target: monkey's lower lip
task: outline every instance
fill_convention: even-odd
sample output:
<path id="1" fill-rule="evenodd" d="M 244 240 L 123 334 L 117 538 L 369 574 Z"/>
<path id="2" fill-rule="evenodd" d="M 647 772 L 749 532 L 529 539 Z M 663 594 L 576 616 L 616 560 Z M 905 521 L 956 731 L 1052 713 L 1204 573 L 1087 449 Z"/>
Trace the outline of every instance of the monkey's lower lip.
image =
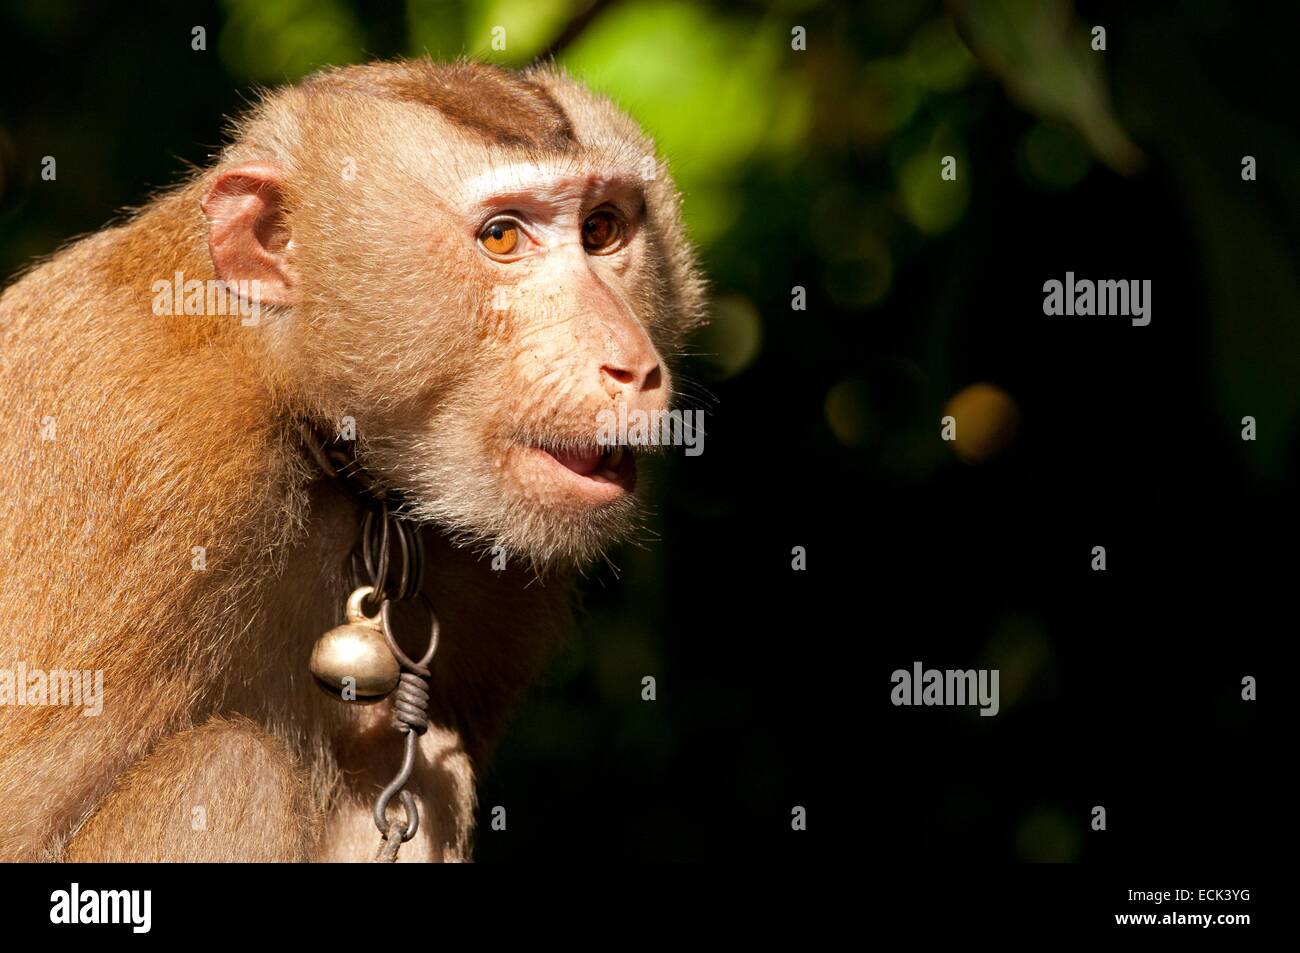
<path id="1" fill-rule="evenodd" d="M 636 464 L 634 452 L 628 447 L 617 446 L 606 448 L 595 447 L 577 450 L 555 450 L 543 447 L 532 447 L 537 455 L 546 459 L 553 471 L 583 495 L 597 500 L 612 499 L 634 490 L 636 481 Z"/>

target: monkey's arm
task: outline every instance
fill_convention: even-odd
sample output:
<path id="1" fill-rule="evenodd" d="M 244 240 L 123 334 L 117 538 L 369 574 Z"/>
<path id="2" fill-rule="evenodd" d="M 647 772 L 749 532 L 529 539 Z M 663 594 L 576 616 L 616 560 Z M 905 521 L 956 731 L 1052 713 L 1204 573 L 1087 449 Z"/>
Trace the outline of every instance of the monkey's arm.
<path id="1" fill-rule="evenodd" d="M 307 779 L 283 744 L 246 718 L 214 718 L 204 724 L 168 737 L 149 755 L 120 776 L 104 800 L 70 840 L 64 859 L 78 862 L 304 861 L 317 834 L 318 822 L 308 791 Z"/>

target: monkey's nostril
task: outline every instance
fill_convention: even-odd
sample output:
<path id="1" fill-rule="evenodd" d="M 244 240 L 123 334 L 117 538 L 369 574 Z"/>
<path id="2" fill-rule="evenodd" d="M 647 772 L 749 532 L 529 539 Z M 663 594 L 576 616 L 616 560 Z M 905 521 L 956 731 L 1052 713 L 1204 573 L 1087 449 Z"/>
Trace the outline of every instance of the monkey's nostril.
<path id="1" fill-rule="evenodd" d="M 659 366 L 656 362 L 648 371 L 639 372 L 606 364 L 601 367 L 601 373 L 621 385 L 630 386 L 639 391 L 647 391 L 656 389 L 662 385 L 662 374 Z"/>
<path id="2" fill-rule="evenodd" d="M 602 365 L 601 372 L 610 377 L 619 383 L 624 384 L 630 384 L 635 381 L 636 375 L 631 371 L 624 369 L 614 367 L 610 365 Z"/>

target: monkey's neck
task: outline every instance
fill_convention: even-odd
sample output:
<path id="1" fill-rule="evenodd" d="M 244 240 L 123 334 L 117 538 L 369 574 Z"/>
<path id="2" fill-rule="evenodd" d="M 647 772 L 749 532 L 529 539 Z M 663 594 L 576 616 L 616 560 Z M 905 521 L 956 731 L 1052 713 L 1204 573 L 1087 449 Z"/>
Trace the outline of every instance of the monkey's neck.
<path id="1" fill-rule="evenodd" d="M 440 622 L 439 644 L 431 666 L 431 719 L 435 725 L 457 731 L 470 758 L 481 766 L 499 737 L 510 712 L 568 628 L 572 578 L 568 573 L 539 580 L 523 567 L 494 570 L 491 561 L 472 550 L 456 547 L 443 532 L 426 525 L 420 529 L 425 551 L 422 591 Z M 312 645 L 328 629 L 343 622 L 343 609 L 351 584 L 347 560 L 361 533 L 359 501 L 350 491 L 324 476 L 308 482 L 304 515 L 285 542 L 282 556 L 260 584 L 257 617 L 232 672 L 227 706 L 281 725 L 286 737 L 328 730 L 344 749 L 377 726 L 387 729 L 387 718 L 372 718 L 375 709 L 351 711 L 313 686 L 307 665 Z M 432 619 L 418 606 L 396 616 L 400 638 L 409 635 L 412 649 L 424 646 Z"/>

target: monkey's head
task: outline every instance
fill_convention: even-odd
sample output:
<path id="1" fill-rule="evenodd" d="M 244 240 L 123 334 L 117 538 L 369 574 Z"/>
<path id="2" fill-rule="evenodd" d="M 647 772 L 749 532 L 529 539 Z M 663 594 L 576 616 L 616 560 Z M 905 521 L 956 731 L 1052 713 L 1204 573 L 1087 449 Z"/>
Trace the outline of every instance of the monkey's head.
<path id="1" fill-rule="evenodd" d="M 437 523 L 465 543 L 502 545 L 539 567 L 588 561 L 635 524 L 636 453 L 610 444 L 609 421 L 667 409 L 674 388 L 670 360 L 702 310 L 702 286 L 680 222 L 678 196 L 654 147 L 626 115 L 552 68 L 513 73 L 479 64 L 408 61 L 332 70 L 268 97 L 237 129 L 237 137 L 202 183 L 211 259 L 217 278 L 244 286 L 262 309 L 252 352 L 286 413 L 312 417 L 327 433 L 354 419 L 362 463 L 385 484 L 401 491 L 412 516 Z"/>

